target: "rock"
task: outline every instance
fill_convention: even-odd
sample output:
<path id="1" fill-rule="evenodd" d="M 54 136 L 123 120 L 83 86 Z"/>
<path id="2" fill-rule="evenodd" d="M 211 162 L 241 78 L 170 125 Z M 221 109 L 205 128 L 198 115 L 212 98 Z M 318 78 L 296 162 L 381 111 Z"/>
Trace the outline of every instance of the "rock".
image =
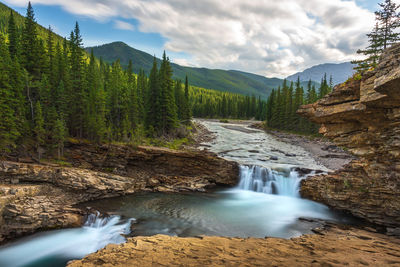
<path id="1" fill-rule="evenodd" d="M 273 160 L 278 160 L 278 157 L 274 156 L 270 156 L 270 158 L 268 159 Z"/>
<path id="2" fill-rule="evenodd" d="M 277 238 L 236 238 L 203 236 L 182 238 L 162 235 L 128 238 L 126 243 L 118 245 L 112 244 L 80 260 L 69 262 L 67 267 L 124 266 L 359 266 L 363 265 L 386 266 L 399 264 L 400 248 L 400 240 L 395 238 L 354 228 L 344 229 L 337 227 L 329 227 L 329 230 L 317 229 L 318 235 L 306 235 L 288 240 Z"/>
<path id="3" fill-rule="evenodd" d="M 236 163 L 219 158 L 213 153 L 193 151 L 177 151 L 163 148 L 141 147 L 135 148 L 130 146 L 78 144 L 68 143 L 65 158 L 70 161 L 74 167 L 68 167 L 53 165 L 30 164 L 17 162 L 0 161 L 0 189 L 6 196 L 0 195 L 0 241 L 13 238 L 40 230 L 64 227 L 76 227 L 81 225 L 83 211 L 73 208 L 73 205 L 92 200 L 115 197 L 142 191 L 178 192 L 182 191 L 203 192 L 207 189 L 220 185 L 236 185 L 238 177 L 238 167 Z M 17 180 L 19 185 L 14 185 Z M 36 190 L 29 188 L 33 186 Z"/>
<path id="4" fill-rule="evenodd" d="M 398 229 L 400 225 L 400 126 L 400 68 L 398 63 L 400 59 L 400 45 L 396 44 L 384 52 L 378 65 L 374 71 L 369 71 L 358 81 L 351 80 L 335 87 L 333 91 L 318 102 L 300 107 L 298 114 L 307 117 L 314 122 L 322 124 L 319 131 L 338 145 L 343 146 L 360 158 L 352 161 L 342 169 L 332 173 L 312 177 L 301 182 L 301 196 L 324 203 L 334 208 L 346 211 L 375 224 L 385 226 L 389 229 Z M 332 158 L 337 157 L 336 152 L 328 156 Z"/>
<path id="5" fill-rule="evenodd" d="M 259 151 L 257 150 L 248 150 L 248 152 L 253 153 L 259 153 Z"/>

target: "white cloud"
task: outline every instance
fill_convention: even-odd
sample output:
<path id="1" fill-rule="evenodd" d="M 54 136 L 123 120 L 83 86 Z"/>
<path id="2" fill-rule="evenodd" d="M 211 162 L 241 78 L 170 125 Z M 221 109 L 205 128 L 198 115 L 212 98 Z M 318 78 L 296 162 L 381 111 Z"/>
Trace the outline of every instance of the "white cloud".
<path id="1" fill-rule="evenodd" d="M 33 4 L 59 5 L 69 12 L 91 17 L 97 20 L 136 18 L 139 22 L 138 30 L 145 32 L 154 32 L 162 34 L 167 40 L 165 48 L 171 51 L 188 53 L 193 60 L 190 64 L 214 68 L 238 69 L 268 76 L 285 76 L 316 64 L 328 62 L 340 62 L 353 59 L 355 50 L 366 45 L 366 33 L 370 31 L 374 23 L 373 13 L 358 6 L 354 1 L 338 0 L 282 0 L 278 1 L 262 0 L 254 0 L 250 1 L 236 0 L 225 1 L 215 0 L 189 1 L 185 0 L 68 0 L 34 0 Z M 5 0 L 14 4 L 26 5 L 27 0 Z"/>
<path id="2" fill-rule="evenodd" d="M 193 67 L 199 67 L 195 65 L 187 59 L 183 58 L 174 58 L 173 57 L 172 62 L 182 66 Z"/>
<path id="3" fill-rule="evenodd" d="M 131 24 L 127 22 L 119 20 L 115 20 L 115 25 L 114 23 L 115 28 L 123 30 L 128 30 L 133 31 L 135 29 L 134 25 Z"/>

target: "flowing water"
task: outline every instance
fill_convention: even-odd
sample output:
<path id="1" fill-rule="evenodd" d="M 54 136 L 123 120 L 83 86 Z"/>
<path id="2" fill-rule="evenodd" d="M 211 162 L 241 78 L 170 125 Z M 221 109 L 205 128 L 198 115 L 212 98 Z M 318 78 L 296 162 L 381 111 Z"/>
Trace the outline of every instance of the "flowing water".
<path id="1" fill-rule="evenodd" d="M 121 220 L 121 216 L 112 216 L 103 218 L 98 215 L 91 214 L 88 218 L 84 226 L 80 228 L 50 231 L 36 234 L 19 240 L 2 247 L 0 251 L 0 266 L 5 267 L 15 267 L 19 266 L 34 267 L 42 267 L 65 266 L 68 260 L 81 258 L 86 255 L 94 252 L 110 243 L 121 243 L 126 240 L 121 234 L 128 234 L 130 230 L 131 219 L 125 220 Z"/>
<path id="2" fill-rule="evenodd" d="M 244 237 L 263 237 L 268 236 L 288 238 L 311 232 L 310 220 L 298 220 L 303 217 L 308 218 L 348 222 L 346 218 L 333 212 L 327 207 L 318 203 L 299 198 L 299 185 L 301 180 L 307 178 L 296 173 L 296 168 L 305 168 L 309 169 L 326 171 L 327 169 L 315 162 L 309 154 L 300 147 L 283 143 L 264 133 L 239 124 L 228 124 L 206 121 L 204 123 L 216 135 L 216 139 L 210 143 L 204 144 L 204 148 L 208 149 L 229 160 L 236 160 L 240 165 L 239 182 L 235 188 L 206 193 L 169 194 L 163 193 L 143 193 L 92 202 L 84 205 L 112 215 L 105 218 L 91 215 L 83 228 L 50 231 L 19 240 L 0 249 L 0 266 L 64 266 L 68 260 L 80 258 L 101 248 L 110 243 L 121 243 L 125 240 L 122 234 L 129 234 L 133 236 L 161 234 L 180 236 L 210 235 Z"/>

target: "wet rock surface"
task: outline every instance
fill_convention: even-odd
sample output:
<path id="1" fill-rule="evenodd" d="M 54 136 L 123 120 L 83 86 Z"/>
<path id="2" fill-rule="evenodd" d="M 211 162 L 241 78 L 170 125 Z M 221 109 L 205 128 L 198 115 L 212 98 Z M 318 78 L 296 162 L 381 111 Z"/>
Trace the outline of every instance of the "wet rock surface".
<path id="1" fill-rule="evenodd" d="M 400 262 L 400 240 L 380 234 L 353 228 L 343 228 L 334 226 L 328 230 L 319 228 L 315 230 L 317 234 L 311 235 L 306 235 L 288 240 L 276 238 L 231 238 L 203 236 L 188 238 L 181 238 L 162 235 L 147 237 L 141 237 L 129 238 L 125 244 L 117 245 L 109 245 L 105 248 L 80 260 L 71 262 L 68 267 L 115 266 L 346 266 L 362 266 L 371 264 L 375 266 L 398 266 Z"/>
<path id="2" fill-rule="evenodd" d="M 40 230 L 66 227 L 81 226 L 83 213 L 80 209 L 74 208 L 76 204 L 87 201 L 124 195 L 142 191 L 167 192 L 194 191 L 204 191 L 217 185 L 233 185 L 237 183 L 237 177 L 238 168 L 237 164 L 219 158 L 212 153 L 191 151 L 176 151 L 162 148 L 117 146 L 101 146 L 86 144 L 69 144 L 66 150 L 66 159 L 75 167 L 67 167 L 50 164 L 36 164 L 4 161 L 0 162 L 0 242 Z"/>
<path id="3" fill-rule="evenodd" d="M 335 87 L 333 92 L 314 104 L 302 106 L 298 111 L 299 114 L 309 118 L 314 122 L 322 124 L 320 132 L 337 144 L 346 148 L 359 158 L 346 165 L 344 169 L 326 175 L 316 176 L 303 181 L 301 189 L 302 196 L 324 203 L 334 208 L 347 211 L 357 216 L 376 224 L 386 226 L 389 233 L 393 234 L 397 233 L 400 226 L 400 99 L 400 69 L 398 63 L 400 59 L 400 45 L 395 45 L 384 52 L 379 64 L 375 70 L 368 72 L 358 81 L 351 80 L 344 84 Z"/>

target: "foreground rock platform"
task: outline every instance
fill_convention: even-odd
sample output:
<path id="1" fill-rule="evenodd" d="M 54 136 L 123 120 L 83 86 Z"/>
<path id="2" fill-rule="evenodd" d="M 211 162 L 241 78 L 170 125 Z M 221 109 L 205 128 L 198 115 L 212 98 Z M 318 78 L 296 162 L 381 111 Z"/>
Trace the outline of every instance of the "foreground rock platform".
<path id="1" fill-rule="evenodd" d="M 378 65 L 375 70 L 366 72 L 359 80 L 351 79 L 343 84 L 336 86 L 331 93 L 315 103 L 303 106 L 296 112 L 301 115 L 307 117 L 314 122 L 321 124 L 320 132 L 337 144 L 347 149 L 359 158 L 346 165 L 343 169 L 326 175 L 322 175 L 303 180 L 301 190 L 302 196 L 328 205 L 337 209 L 349 212 L 370 222 L 387 227 L 388 234 L 400 235 L 400 74 L 400 43 L 386 50 L 383 54 Z"/>
<path id="2" fill-rule="evenodd" d="M 71 262 L 67 267 L 126 266 L 369 266 L 400 266 L 400 239 L 358 229 L 342 229 L 335 227 L 328 230 L 321 230 L 315 235 L 306 235 L 288 240 L 276 238 L 249 238 L 245 239 L 241 238 L 212 237 L 206 236 L 186 238 L 173 237 L 162 235 L 143 237 L 129 238 L 126 243 L 119 245 L 109 245 L 95 253 L 87 256 L 83 259 Z"/>

